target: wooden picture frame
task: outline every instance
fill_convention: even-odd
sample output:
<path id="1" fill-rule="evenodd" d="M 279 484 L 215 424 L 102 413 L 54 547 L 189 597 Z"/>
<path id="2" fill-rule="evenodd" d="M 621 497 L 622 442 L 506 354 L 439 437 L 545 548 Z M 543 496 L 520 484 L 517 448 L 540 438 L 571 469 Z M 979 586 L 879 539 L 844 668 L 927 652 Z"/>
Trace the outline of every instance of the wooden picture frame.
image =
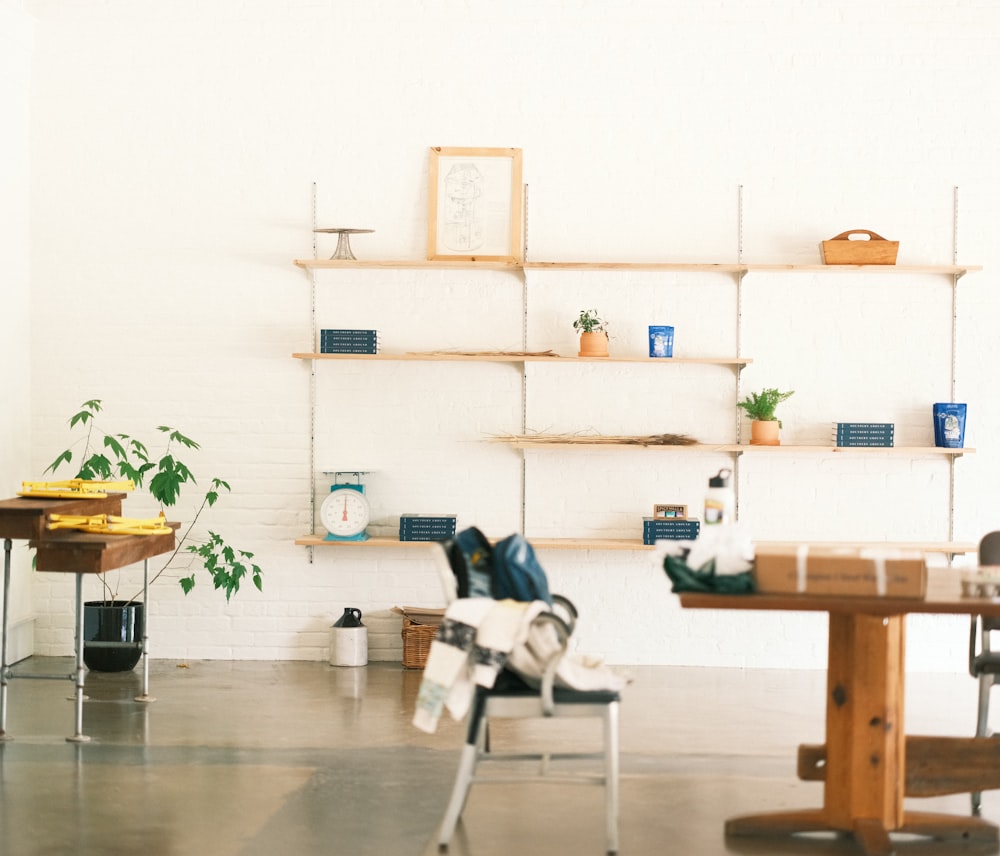
<path id="1" fill-rule="evenodd" d="M 475 148 L 431 147 L 429 168 L 428 259 L 501 262 L 522 262 L 523 197 L 522 182 L 522 150 L 517 148 Z"/>
<path id="2" fill-rule="evenodd" d="M 675 504 L 664 504 L 658 503 L 654 504 L 653 517 L 663 519 L 687 519 L 687 505 Z"/>

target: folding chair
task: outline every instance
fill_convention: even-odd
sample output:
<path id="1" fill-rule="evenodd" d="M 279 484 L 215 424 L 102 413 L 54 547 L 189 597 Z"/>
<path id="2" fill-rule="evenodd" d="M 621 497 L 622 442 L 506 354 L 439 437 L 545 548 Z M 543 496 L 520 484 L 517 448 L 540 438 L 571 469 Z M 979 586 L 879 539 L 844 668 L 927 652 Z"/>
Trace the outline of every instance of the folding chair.
<path id="1" fill-rule="evenodd" d="M 469 714 L 467 732 L 451 797 L 440 828 L 439 848 L 446 850 L 465 806 L 472 785 L 491 782 L 534 781 L 544 779 L 555 782 L 597 784 L 605 787 L 605 829 L 607 854 L 618 852 L 619 801 L 619 757 L 618 724 L 620 693 L 614 690 L 582 691 L 555 686 L 556 671 L 567 647 L 576 619 L 576 610 L 570 601 L 558 595 L 551 595 L 553 610 L 539 615 L 533 621 L 547 623 L 555 628 L 559 644 L 556 653 L 545 665 L 539 688 L 533 687 L 510 669 L 502 668 L 492 688 L 477 686 Z M 490 718 L 541 718 L 588 717 L 602 719 L 603 752 L 541 753 L 499 753 L 491 751 L 488 732 Z M 492 549 L 482 533 L 473 529 L 441 543 L 442 580 L 449 603 L 456 597 L 469 596 L 470 582 L 475 574 L 492 576 Z M 480 774 L 480 766 L 490 761 L 531 761 L 539 761 L 538 770 L 531 774 L 497 777 Z M 604 763 L 599 773 L 558 774 L 551 769 L 551 762 L 572 759 L 600 759 Z M 476 550 L 462 549 L 459 543 L 464 537 L 476 545 Z"/>

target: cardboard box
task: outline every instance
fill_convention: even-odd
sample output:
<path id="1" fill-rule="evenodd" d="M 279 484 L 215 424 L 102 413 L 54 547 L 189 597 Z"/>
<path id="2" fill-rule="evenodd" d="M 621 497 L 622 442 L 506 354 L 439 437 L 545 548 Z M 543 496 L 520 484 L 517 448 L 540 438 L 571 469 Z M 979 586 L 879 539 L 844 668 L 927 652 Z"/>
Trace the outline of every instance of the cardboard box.
<path id="1" fill-rule="evenodd" d="M 757 549 L 753 575 L 757 591 L 763 593 L 803 593 L 811 595 L 883 596 L 891 597 L 925 598 L 927 585 L 927 568 L 925 556 L 918 551 L 887 548 L 856 548 L 814 547 L 803 545 L 774 546 Z"/>
<path id="2" fill-rule="evenodd" d="M 400 615 L 414 624 L 439 626 L 442 622 L 446 611 L 444 608 L 432 608 L 408 606 L 401 607 L 395 606 L 391 608 L 391 612 Z"/>

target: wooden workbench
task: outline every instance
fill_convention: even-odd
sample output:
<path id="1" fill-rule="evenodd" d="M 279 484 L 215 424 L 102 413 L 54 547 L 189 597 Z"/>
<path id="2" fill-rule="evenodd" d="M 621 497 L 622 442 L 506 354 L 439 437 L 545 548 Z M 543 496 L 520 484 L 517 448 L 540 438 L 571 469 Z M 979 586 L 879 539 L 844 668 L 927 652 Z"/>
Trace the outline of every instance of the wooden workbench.
<path id="1" fill-rule="evenodd" d="M 85 574 L 99 574 L 142 561 L 144 565 L 143 600 L 148 603 L 148 558 L 175 550 L 177 524 L 168 524 L 173 528 L 170 533 L 152 535 L 94 534 L 67 529 L 49 530 L 50 515 L 100 515 L 121 516 L 122 501 L 126 493 L 112 492 L 103 497 L 50 498 L 16 497 L 0 501 L 0 538 L 4 538 L 4 569 L 2 623 L 2 644 L 0 648 L 0 741 L 11 739 L 6 730 L 7 689 L 10 678 L 40 678 L 49 676 L 14 673 L 7 662 L 8 618 L 11 573 L 10 562 L 13 539 L 27 540 L 36 553 L 36 570 L 40 572 L 60 572 L 76 574 L 75 668 L 69 679 L 75 681 L 75 731 L 68 741 L 83 742 L 90 740 L 82 732 L 82 704 L 84 697 L 85 670 L 84 660 L 82 580 Z M 142 642 L 143 670 L 143 692 L 136 700 L 149 701 L 147 637 L 144 621 Z"/>

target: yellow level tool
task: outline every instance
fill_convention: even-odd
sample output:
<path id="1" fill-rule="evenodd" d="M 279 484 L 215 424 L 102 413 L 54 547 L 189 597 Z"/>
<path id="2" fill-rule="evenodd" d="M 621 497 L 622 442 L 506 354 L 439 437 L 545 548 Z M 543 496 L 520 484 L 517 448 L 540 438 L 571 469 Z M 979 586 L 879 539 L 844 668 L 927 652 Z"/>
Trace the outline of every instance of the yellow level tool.
<path id="1" fill-rule="evenodd" d="M 173 531 L 171 527 L 167 525 L 165 516 L 161 513 L 158 517 L 145 519 L 117 517 L 105 514 L 91 515 L 72 515 L 50 514 L 47 529 L 75 529 L 80 531 L 98 534 L 119 534 L 142 535 L 167 534 Z"/>
<path id="2" fill-rule="evenodd" d="M 122 481 L 109 481 L 74 479 L 58 481 L 28 481 L 22 482 L 22 491 L 18 492 L 18 496 L 34 498 L 87 498 L 100 499 L 107 498 L 109 490 L 116 491 L 134 491 L 134 482 L 130 480 Z"/>

